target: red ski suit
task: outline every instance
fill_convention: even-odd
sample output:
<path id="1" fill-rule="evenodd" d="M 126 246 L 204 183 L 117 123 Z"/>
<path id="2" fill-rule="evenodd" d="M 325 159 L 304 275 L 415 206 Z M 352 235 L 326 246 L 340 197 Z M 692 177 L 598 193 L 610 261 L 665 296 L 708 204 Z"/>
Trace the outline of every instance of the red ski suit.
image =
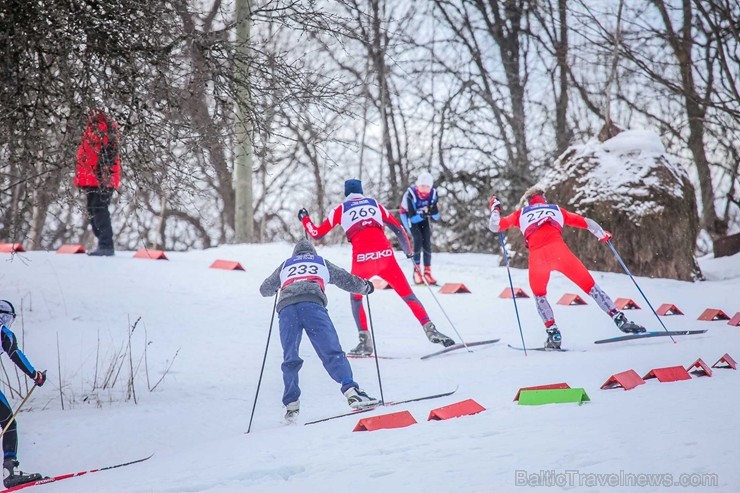
<path id="1" fill-rule="evenodd" d="M 500 219 L 499 232 L 515 226 L 519 227 L 523 234 L 529 251 L 529 278 L 530 286 L 535 296 L 546 296 L 550 275 L 553 270 L 560 272 L 580 287 L 584 292 L 589 293 L 596 283 L 587 269 L 568 247 L 562 237 L 562 229 L 564 225 L 579 228 L 588 229 L 585 217 L 565 210 L 556 205 L 535 200 L 530 205 Z"/>
<path id="2" fill-rule="evenodd" d="M 352 262 L 351 273 L 366 279 L 376 275 L 385 280 L 404 300 L 422 325 L 429 322 L 429 316 L 421 303 L 416 297 L 396 260 L 390 243 L 384 232 L 384 225 L 388 226 L 397 236 L 404 252 L 408 257 L 411 253 L 410 241 L 402 226 L 385 208 L 374 199 L 352 192 L 345 202 L 337 206 L 317 228 L 307 215 L 302 221 L 304 228 L 313 239 L 320 239 L 330 232 L 335 226 L 340 225 L 345 232 L 347 239 L 352 245 Z M 362 331 L 368 330 L 365 312 L 361 302 L 362 296 L 358 294 L 352 294 L 353 306 L 359 306 L 355 313 L 358 329 Z"/>

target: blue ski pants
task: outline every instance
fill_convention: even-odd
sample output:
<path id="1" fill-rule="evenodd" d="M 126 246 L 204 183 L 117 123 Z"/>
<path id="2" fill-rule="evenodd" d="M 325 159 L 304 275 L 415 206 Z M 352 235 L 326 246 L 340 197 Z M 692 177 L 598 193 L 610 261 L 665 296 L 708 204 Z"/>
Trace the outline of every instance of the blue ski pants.
<path id="1" fill-rule="evenodd" d="M 341 385 L 342 392 L 359 385 L 353 380 L 352 369 L 340 344 L 336 331 L 325 307 L 318 303 L 305 301 L 289 305 L 281 309 L 278 315 L 279 320 L 280 336 L 283 352 L 283 362 L 281 366 L 284 384 L 283 405 L 299 400 L 300 393 L 298 373 L 304 361 L 299 357 L 299 348 L 304 330 L 327 372 L 331 378 Z"/>

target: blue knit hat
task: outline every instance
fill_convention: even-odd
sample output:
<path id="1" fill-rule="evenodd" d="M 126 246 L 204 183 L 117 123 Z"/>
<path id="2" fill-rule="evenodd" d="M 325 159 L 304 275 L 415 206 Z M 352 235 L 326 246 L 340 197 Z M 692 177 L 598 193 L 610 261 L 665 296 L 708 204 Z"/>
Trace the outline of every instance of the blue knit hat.
<path id="1" fill-rule="evenodd" d="M 361 194 L 363 193 L 362 184 L 359 179 L 350 179 L 345 181 L 345 197 L 353 193 L 357 193 Z"/>

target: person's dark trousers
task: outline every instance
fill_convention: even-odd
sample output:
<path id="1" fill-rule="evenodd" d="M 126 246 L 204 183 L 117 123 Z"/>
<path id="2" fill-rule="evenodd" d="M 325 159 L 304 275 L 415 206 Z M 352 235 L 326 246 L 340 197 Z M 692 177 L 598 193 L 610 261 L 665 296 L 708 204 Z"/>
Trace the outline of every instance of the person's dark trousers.
<path id="1" fill-rule="evenodd" d="M 14 419 L 2 438 L 2 444 L 4 452 L 4 458 L 10 457 L 15 458 L 17 449 L 17 427 L 16 422 Z M 4 395 L 0 391 L 0 426 L 5 427 L 13 414 L 10 405 Z"/>
<path id="2" fill-rule="evenodd" d="M 418 224 L 412 224 L 411 228 L 414 250 L 414 260 L 415 264 L 419 265 L 421 261 L 421 255 L 423 250 L 423 266 L 431 266 L 431 257 L 432 253 L 431 244 L 431 227 L 430 220 L 426 219 Z"/>
<path id="3" fill-rule="evenodd" d="M 109 206 L 113 192 L 112 188 L 86 188 L 87 200 L 87 211 L 89 216 L 93 232 L 98 240 L 98 250 L 114 250 L 113 235 Z"/>
<path id="4" fill-rule="evenodd" d="M 299 347 L 304 329 L 327 373 L 332 379 L 341 385 L 342 392 L 359 385 L 353 380 L 351 367 L 343 351 L 334 326 L 325 307 L 317 303 L 307 301 L 288 305 L 281 309 L 278 313 L 281 343 L 283 350 L 283 361 L 281 368 L 283 373 L 284 391 L 282 402 L 286 405 L 299 399 L 300 393 L 298 373 L 304 361 L 299 357 Z"/>

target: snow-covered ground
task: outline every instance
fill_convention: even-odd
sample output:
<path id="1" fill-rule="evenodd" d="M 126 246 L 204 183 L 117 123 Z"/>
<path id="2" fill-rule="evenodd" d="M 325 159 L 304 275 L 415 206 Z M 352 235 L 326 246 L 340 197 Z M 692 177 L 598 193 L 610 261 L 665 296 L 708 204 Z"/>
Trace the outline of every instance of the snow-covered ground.
<path id="1" fill-rule="evenodd" d="M 696 283 L 637 278 L 654 307 L 673 302 L 687 315 L 662 318 L 669 329 L 710 329 L 706 334 L 681 338 L 594 345 L 594 340 L 621 334 L 589 298 L 587 306 L 561 306 L 554 303 L 565 293 L 581 293 L 565 278 L 554 274 L 549 292 L 568 353 L 519 352 L 506 347 L 521 343 L 512 300 L 497 297 L 508 284 L 507 273 L 490 254 L 435 254 L 435 273 L 441 282 L 462 282 L 471 294 L 435 295 L 461 335 L 468 341 L 502 338 L 499 344 L 422 361 L 419 357 L 440 348 L 428 342 L 409 310 L 391 290 L 375 292 L 370 300 L 379 354 L 404 358 L 380 360 L 383 394 L 390 401 L 459 389 L 453 396 L 398 406 L 309 426 L 282 426 L 280 348 L 275 320 L 251 434 L 246 434 L 270 325 L 273 299 L 259 297 L 258 285 L 292 251 L 292 244 L 233 246 L 188 253 L 169 253 L 169 261 L 132 259 L 133 252 L 119 252 L 113 259 L 35 252 L 2 259 L 0 298 L 10 299 L 22 313 L 13 328 L 33 365 L 48 370 L 49 382 L 34 393 L 19 420 L 21 469 L 53 475 L 96 468 L 155 454 L 145 463 L 33 488 L 40 492 L 336 492 L 481 492 L 529 490 L 538 491 L 739 491 L 740 373 L 718 369 L 711 378 L 663 384 L 653 380 L 631 391 L 598 389 L 610 375 L 632 368 L 642 375 L 655 367 L 688 365 L 701 356 L 710 366 L 726 351 L 740 361 L 740 328 L 696 319 L 706 307 L 720 308 L 731 316 L 740 309 L 740 257 L 700 260 L 709 281 Z M 348 411 L 347 404 L 304 337 L 301 422 Z M 143 362 L 139 366 L 135 386 L 138 404 L 123 399 L 128 363 L 123 366 L 115 391 L 91 391 L 97 360 L 98 382 L 127 338 L 129 327 L 141 316 L 132 338 L 133 366 L 140 363 L 146 338 L 150 385 L 154 385 L 179 349 L 174 364 L 154 392 L 148 392 Z M 518 406 L 512 399 L 520 387 L 559 382 L 585 388 L 592 401 L 584 405 Z M 644 308 L 628 315 L 655 330 L 662 330 L 627 275 L 595 273 L 597 280 L 613 298 L 630 297 Z M 329 286 L 330 311 L 345 349 L 355 346 L 357 338 L 346 293 Z M 409 410 L 419 423 L 403 429 L 351 432 L 360 417 Z M 481 414 L 445 421 L 426 421 L 431 409 L 471 398 L 488 409 Z M 541 345 L 545 336 L 531 299 L 518 300 L 527 345 Z M 375 360 L 351 360 L 356 380 L 373 396 L 380 396 Z M 426 286 L 414 288 L 441 331 L 459 339 Z M 322 255 L 341 266 L 349 267 L 349 246 L 318 248 Z M 247 272 L 208 269 L 216 258 L 240 261 Z M 662 486 L 587 486 L 593 482 L 661 481 Z M 529 292 L 526 270 L 512 270 L 514 285 Z M 717 486 L 679 487 L 671 481 L 716 481 Z M 61 410 L 59 380 L 64 388 L 65 410 Z M 13 382 L 12 362 L 2 357 Z M 408 260 L 398 257 L 407 272 Z"/>

